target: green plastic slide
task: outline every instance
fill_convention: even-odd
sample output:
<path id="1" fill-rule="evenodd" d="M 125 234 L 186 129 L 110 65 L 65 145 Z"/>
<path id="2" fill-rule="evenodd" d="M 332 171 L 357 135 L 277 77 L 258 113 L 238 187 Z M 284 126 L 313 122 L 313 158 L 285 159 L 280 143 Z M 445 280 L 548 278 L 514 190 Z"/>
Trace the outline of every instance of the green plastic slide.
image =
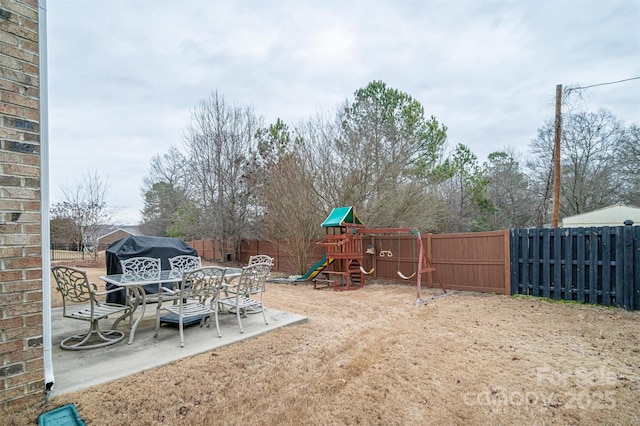
<path id="1" fill-rule="evenodd" d="M 317 262 L 309 269 L 307 273 L 300 277 L 295 280 L 300 281 L 305 281 L 310 280 L 317 276 L 321 271 L 334 261 L 334 259 L 327 259 L 326 253 L 323 258 Z"/>

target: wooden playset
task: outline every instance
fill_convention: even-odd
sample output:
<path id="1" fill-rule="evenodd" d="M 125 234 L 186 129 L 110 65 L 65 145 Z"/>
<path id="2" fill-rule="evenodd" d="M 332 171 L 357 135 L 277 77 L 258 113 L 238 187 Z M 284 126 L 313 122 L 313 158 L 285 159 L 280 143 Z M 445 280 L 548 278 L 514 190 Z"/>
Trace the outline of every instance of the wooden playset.
<path id="1" fill-rule="evenodd" d="M 392 250 L 379 250 L 377 254 L 374 244 L 368 245 L 367 249 L 363 252 L 363 239 L 368 237 L 372 239 L 376 236 L 389 235 L 405 235 L 409 234 L 415 237 L 414 254 L 418 253 L 417 266 L 411 275 L 406 275 L 398 268 L 397 274 L 401 278 L 407 280 L 416 276 L 417 286 L 417 299 L 421 302 L 421 278 L 424 273 L 436 273 L 436 270 L 425 250 L 418 230 L 409 228 L 367 228 L 357 215 L 353 206 L 334 208 L 329 217 L 321 224 L 326 231 L 325 238 L 316 244 L 325 248 L 326 255 L 320 265 L 314 265 L 313 284 L 316 289 L 321 288 L 332 287 L 334 291 L 353 290 L 363 288 L 365 281 L 365 276 L 373 274 L 375 270 L 375 262 L 368 271 L 362 265 L 364 254 L 372 255 L 374 260 L 376 255 L 392 257 Z M 436 280 L 446 295 L 446 290 L 435 274 Z"/>

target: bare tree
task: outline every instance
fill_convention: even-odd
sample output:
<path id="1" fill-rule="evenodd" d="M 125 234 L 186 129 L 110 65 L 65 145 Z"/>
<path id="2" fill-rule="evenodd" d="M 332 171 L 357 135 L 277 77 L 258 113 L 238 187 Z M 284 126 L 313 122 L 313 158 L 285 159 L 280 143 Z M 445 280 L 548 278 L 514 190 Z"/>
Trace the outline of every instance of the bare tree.
<path id="1" fill-rule="evenodd" d="M 70 186 L 62 187 L 63 200 L 52 205 L 50 210 L 52 220 L 67 225 L 63 227 L 57 226 L 53 228 L 56 232 L 67 233 L 66 237 L 75 243 L 78 250 L 92 250 L 96 257 L 99 232 L 102 226 L 110 223 L 116 210 L 108 205 L 107 200 L 108 179 L 102 177 L 95 172 L 93 174 L 83 173 L 78 181 Z M 57 236 L 52 235 L 52 240 Z"/>
<path id="2" fill-rule="evenodd" d="M 145 235 L 168 236 L 176 226 L 176 215 L 189 204 L 189 199 L 187 179 L 187 162 L 182 153 L 176 147 L 171 147 L 167 153 L 161 156 L 154 156 L 151 161 L 149 176 L 145 178 L 141 193 L 144 199 L 144 206 L 142 212 L 143 221 L 141 227 Z M 177 233 L 179 237 L 190 237 Z"/>
<path id="3" fill-rule="evenodd" d="M 257 204 L 261 213 L 258 225 L 258 235 L 269 238 L 287 238 L 291 244 L 283 249 L 296 260 L 297 272 L 301 274 L 307 269 L 307 253 L 314 240 L 319 234 L 319 224 L 322 219 L 321 204 L 313 191 L 313 174 L 306 159 L 301 137 L 293 135 L 288 126 L 279 119 L 266 129 L 258 131 L 258 145 L 253 157 L 253 166 L 246 177 L 250 177 Z"/>
<path id="4" fill-rule="evenodd" d="M 600 110 L 595 113 L 581 113 L 564 119 L 569 122 L 564 126 L 568 129 L 563 134 L 563 175 L 561 212 L 566 216 L 578 214 L 611 205 L 619 201 L 621 196 L 621 184 L 620 177 L 615 168 L 615 162 L 616 152 L 621 143 L 624 133 L 624 129 L 621 123 L 608 110 Z"/>
<path id="5" fill-rule="evenodd" d="M 541 228 L 551 221 L 553 197 L 553 163 L 554 141 L 554 127 L 551 122 L 547 122 L 542 128 L 538 129 L 538 133 L 537 138 L 531 141 L 530 148 L 531 154 L 526 162 L 531 190 L 536 201 L 535 206 L 535 226 Z"/>
<path id="6" fill-rule="evenodd" d="M 197 232 L 202 236 L 212 236 L 222 253 L 229 249 L 234 258 L 238 250 L 241 238 L 250 221 L 250 202 L 248 186 L 243 180 L 250 150 L 255 144 L 254 136 L 261 125 L 261 121 L 250 108 L 228 105 L 222 96 L 215 92 L 208 98 L 200 102 L 194 110 L 184 138 L 188 168 L 189 195 L 197 212 Z M 189 210 L 188 215 L 194 217 L 195 212 Z"/>
<path id="7" fill-rule="evenodd" d="M 626 131 L 616 154 L 617 158 L 618 169 L 623 183 L 623 201 L 635 206 L 640 206 L 640 126 L 633 124 L 625 130 Z"/>
<path id="8" fill-rule="evenodd" d="M 624 139 L 624 127 L 609 111 L 602 109 L 595 113 L 582 112 L 566 115 L 563 119 L 561 150 L 562 179 L 560 212 L 564 216 L 575 215 L 614 204 L 622 198 L 622 184 L 621 177 L 615 167 L 618 148 Z M 553 123 L 547 122 L 543 128 L 539 130 L 537 139 L 533 140 L 530 146 L 533 155 L 528 163 L 534 187 L 539 189 L 539 196 L 545 208 L 541 210 L 548 210 L 551 191 L 551 166 L 553 162 Z M 549 216 L 544 211 L 544 221 L 548 222 Z"/>
<path id="9" fill-rule="evenodd" d="M 276 123 L 258 133 L 259 142 L 251 173 L 257 199 L 262 212 L 259 223 L 260 233 L 271 238 L 277 237 L 289 239 L 291 245 L 284 248 L 296 259 L 297 273 L 303 274 L 307 267 L 307 252 L 313 241 L 320 233 L 319 225 L 323 217 L 322 203 L 314 191 L 313 182 L 316 175 L 311 166 L 313 162 L 305 161 L 308 157 L 301 137 L 292 135 L 288 127 L 280 119 Z"/>
<path id="10" fill-rule="evenodd" d="M 340 131 L 339 120 L 333 121 L 320 114 L 296 126 L 296 131 L 302 142 L 299 147 L 301 157 L 306 165 L 306 169 L 312 178 L 310 191 L 318 201 L 321 213 L 325 218 L 335 206 L 348 205 L 350 201 L 346 201 L 341 198 L 343 182 L 340 175 L 342 166 L 336 160 L 334 146 L 339 137 Z M 366 169 L 366 164 L 361 166 Z"/>

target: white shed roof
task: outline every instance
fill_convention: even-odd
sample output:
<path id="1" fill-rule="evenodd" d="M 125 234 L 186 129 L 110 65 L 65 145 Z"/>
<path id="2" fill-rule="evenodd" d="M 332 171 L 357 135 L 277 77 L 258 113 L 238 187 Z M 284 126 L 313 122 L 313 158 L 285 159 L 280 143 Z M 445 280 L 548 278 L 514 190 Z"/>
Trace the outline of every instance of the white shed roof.
<path id="1" fill-rule="evenodd" d="M 562 227 L 581 227 L 604 226 L 622 226 L 626 220 L 632 220 L 635 225 L 640 225 L 640 208 L 619 204 L 608 207 L 577 215 L 563 218 L 562 223 Z"/>

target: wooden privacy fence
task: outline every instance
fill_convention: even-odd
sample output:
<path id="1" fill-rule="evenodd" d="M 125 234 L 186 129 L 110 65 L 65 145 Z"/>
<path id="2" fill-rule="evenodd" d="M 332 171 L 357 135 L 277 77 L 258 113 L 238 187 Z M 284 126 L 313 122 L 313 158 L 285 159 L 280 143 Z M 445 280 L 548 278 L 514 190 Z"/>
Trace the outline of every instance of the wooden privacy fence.
<path id="1" fill-rule="evenodd" d="M 640 226 L 633 227 L 632 222 L 625 226 L 611 227 L 534 229 L 511 230 L 511 293 L 536 296 L 609 306 L 622 306 L 628 310 L 640 309 Z"/>
<path id="2" fill-rule="evenodd" d="M 533 229 L 522 229 L 475 233 L 443 234 L 428 234 L 423 236 L 423 245 L 437 271 L 421 278 L 425 287 L 438 287 L 438 278 L 445 288 L 455 290 L 518 294 L 610 306 L 620 306 L 630 310 L 640 309 L 640 226 L 627 225 L 618 227 Z M 415 286 L 417 277 L 406 280 L 399 277 L 398 270 L 407 277 L 417 270 L 417 257 L 415 239 L 408 235 L 396 236 L 364 237 L 362 266 L 366 271 L 375 270 L 365 278 L 394 281 Z M 253 254 L 266 254 L 274 258 L 274 270 L 291 274 L 298 273 L 288 240 L 243 240 L 238 258 L 243 263 Z M 324 249 L 312 243 L 307 253 L 307 263 L 310 267 L 324 256 Z M 204 259 L 219 259 L 205 242 L 189 242 Z M 391 256 L 380 257 L 380 252 L 392 252 Z M 365 253 L 372 246 L 376 256 Z"/>
<path id="3" fill-rule="evenodd" d="M 208 260 L 223 260 L 219 250 L 214 250 L 213 240 L 209 239 L 210 240 L 200 240 L 190 241 L 186 244 L 188 244 L 196 250 L 201 258 Z"/>
<path id="4" fill-rule="evenodd" d="M 246 239 L 241 240 L 240 252 L 238 256 L 240 261 L 244 262 L 248 261 L 249 257 L 256 254 L 266 254 L 274 259 L 273 269 L 277 271 L 286 272 L 290 274 L 295 274 L 297 267 L 290 241 L 283 239 L 268 240 Z M 307 262 L 309 266 L 315 263 L 323 257 L 325 253 L 324 248 L 314 244 L 320 240 L 313 240 L 307 252 Z"/>
<path id="5" fill-rule="evenodd" d="M 501 293 L 510 294 L 509 257 L 509 230 L 489 232 L 450 234 L 428 234 L 423 236 L 423 244 L 436 269 L 436 274 L 429 273 L 422 277 L 422 286 L 439 287 L 436 279 L 440 280 L 446 289 Z M 394 236 L 383 235 L 363 238 L 363 267 L 368 271 L 373 268 L 374 272 L 365 278 L 393 281 L 410 285 L 416 285 L 417 275 L 406 281 L 398 276 L 398 271 L 407 276 L 411 276 L 417 269 L 418 256 L 415 238 L 410 235 Z M 265 254 L 274 258 L 274 270 L 293 274 L 297 272 L 296 264 L 288 240 L 242 240 L 238 259 L 245 263 L 252 254 Z M 325 255 L 324 248 L 312 243 L 307 253 L 308 268 Z M 189 242 L 204 259 L 221 259 L 213 256 L 213 250 L 204 242 L 193 241 Z M 365 254 L 370 245 L 375 249 L 375 255 Z M 380 251 L 391 252 L 391 256 L 380 256 Z"/>
<path id="6" fill-rule="evenodd" d="M 492 292 L 506 294 L 510 292 L 509 277 L 509 234 L 507 230 L 489 232 L 444 234 L 427 234 L 423 236 L 423 245 L 437 272 L 424 275 L 421 284 L 428 287 L 439 287 L 438 278 L 446 289 L 465 291 Z M 415 237 L 408 236 L 388 236 L 376 237 L 367 241 L 367 237 L 363 241 L 363 250 L 374 245 L 376 257 L 365 254 L 362 262 L 365 270 L 375 269 L 370 277 L 374 279 L 388 280 L 415 285 L 417 277 L 407 280 L 400 278 L 398 272 L 410 277 L 417 269 L 418 256 Z M 382 251 L 391 252 L 392 256 L 379 256 Z"/>

